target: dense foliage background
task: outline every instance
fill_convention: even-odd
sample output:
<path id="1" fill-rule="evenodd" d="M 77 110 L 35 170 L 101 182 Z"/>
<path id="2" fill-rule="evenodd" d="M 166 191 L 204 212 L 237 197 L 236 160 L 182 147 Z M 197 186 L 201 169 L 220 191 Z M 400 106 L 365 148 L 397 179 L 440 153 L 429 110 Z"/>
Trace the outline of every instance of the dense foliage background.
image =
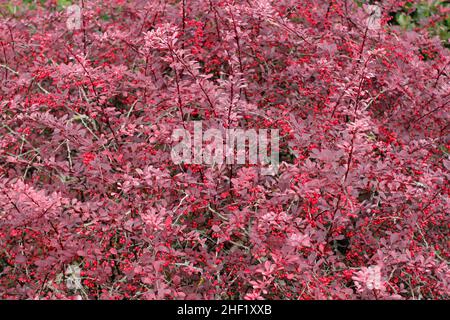
<path id="1" fill-rule="evenodd" d="M 449 101 L 449 6 L 439 1 L 384 1 L 371 3 L 382 8 L 381 28 L 368 26 L 367 1 L 335 0 L 247 0 L 78 1 L 83 18 L 80 30 L 68 30 L 66 8 L 72 1 L 2 1 L 0 8 L 0 297 L 6 299 L 243 299 L 449 299 L 449 264 Z M 202 120 L 204 127 L 280 128 L 281 167 L 277 176 L 261 176 L 259 166 L 231 165 L 174 165 L 170 157 L 172 130 L 187 127 L 191 120 Z"/>

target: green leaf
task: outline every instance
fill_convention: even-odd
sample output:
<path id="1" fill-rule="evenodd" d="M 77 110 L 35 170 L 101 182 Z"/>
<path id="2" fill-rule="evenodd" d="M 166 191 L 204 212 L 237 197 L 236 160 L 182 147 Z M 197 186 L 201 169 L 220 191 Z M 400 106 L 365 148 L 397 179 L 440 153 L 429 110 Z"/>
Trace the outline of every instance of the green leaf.
<path id="1" fill-rule="evenodd" d="M 4 5 L 6 6 L 6 8 L 11 14 L 15 14 L 18 10 L 18 6 L 11 4 L 13 3 L 8 3 Z"/>

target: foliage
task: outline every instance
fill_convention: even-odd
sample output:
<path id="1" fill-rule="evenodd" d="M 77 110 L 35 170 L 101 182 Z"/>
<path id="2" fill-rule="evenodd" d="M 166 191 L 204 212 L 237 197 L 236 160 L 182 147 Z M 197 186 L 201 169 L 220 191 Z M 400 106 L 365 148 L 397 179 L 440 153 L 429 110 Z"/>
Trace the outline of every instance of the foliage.
<path id="1" fill-rule="evenodd" d="M 431 34 L 439 36 L 443 42 L 445 46 L 449 47 L 450 45 L 449 38 L 450 40 L 450 4 L 446 1 L 439 1 L 435 0 L 433 1 L 422 1 L 417 3 L 407 2 L 402 9 L 391 14 L 395 17 L 392 22 L 399 25 L 408 30 L 419 28 L 419 29 L 424 28 L 428 29 Z"/>

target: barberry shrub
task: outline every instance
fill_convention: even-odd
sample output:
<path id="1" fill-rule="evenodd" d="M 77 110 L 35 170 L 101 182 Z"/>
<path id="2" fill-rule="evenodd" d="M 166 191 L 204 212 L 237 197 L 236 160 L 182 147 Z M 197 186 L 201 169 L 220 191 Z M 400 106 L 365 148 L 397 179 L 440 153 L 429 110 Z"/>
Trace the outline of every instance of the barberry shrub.
<path id="1" fill-rule="evenodd" d="M 0 297 L 4 299 L 446 299 L 450 294 L 449 244 L 449 101 L 449 52 L 440 39 L 420 24 L 406 30 L 392 21 L 405 2 L 390 0 L 380 2 L 381 16 L 373 28 L 366 5 L 349 0 L 249 0 L 79 1 L 80 17 L 65 8 L 71 1 L 9 1 L 0 2 Z M 177 127 L 192 130 L 192 121 L 201 120 L 204 128 L 280 129 L 280 168 L 274 176 L 261 175 L 261 165 L 230 165 L 174 164 L 171 159 L 172 133 Z"/>

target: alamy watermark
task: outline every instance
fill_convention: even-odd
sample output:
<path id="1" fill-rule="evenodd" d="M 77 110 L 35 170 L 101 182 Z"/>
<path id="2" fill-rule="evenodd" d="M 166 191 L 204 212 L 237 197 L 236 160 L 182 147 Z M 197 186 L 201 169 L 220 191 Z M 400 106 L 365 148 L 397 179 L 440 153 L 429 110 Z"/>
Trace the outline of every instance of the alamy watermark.
<path id="1" fill-rule="evenodd" d="M 172 141 L 178 143 L 171 149 L 171 155 L 172 161 L 176 164 L 204 164 L 208 165 L 235 164 L 246 164 L 261 165 L 261 175 L 273 175 L 278 172 L 279 164 L 279 129 L 258 129 L 260 130 L 250 129 L 245 130 L 237 128 L 231 129 L 220 129 L 210 128 L 203 133 L 203 128 L 202 121 L 193 121 L 193 136 L 186 128 L 179 128 L 174 130 L 172 134 Z M 270 130 L 270 144 L 268 136 Z"/>

